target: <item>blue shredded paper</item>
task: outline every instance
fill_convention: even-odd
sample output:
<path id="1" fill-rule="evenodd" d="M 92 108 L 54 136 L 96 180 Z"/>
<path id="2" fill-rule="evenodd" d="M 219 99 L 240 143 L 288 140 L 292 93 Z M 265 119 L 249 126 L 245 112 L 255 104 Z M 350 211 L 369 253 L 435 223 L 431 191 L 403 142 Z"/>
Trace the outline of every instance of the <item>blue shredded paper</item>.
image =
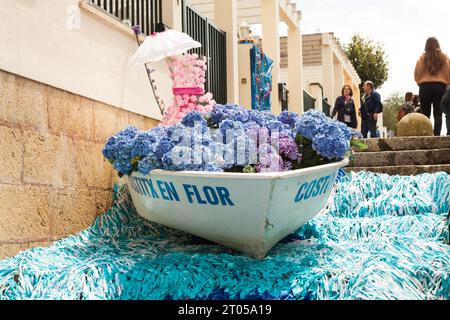
<path id="1" fill-rule="evenodd" d="M 450 299 L 450 256 L 448 215 L 450 202 L 450 178 L 446 173 L 425 174 L 414 177 L 393 176 L 363 172 L 339 175 L 339 181 L 325 211 L 273 248 L 264 260 L 256 260 L 194 236 L 146 221 L 137 215 L 126 187 L 121 187 L 110 210 L 98 218 L 90 228 L 78 234 L 57 242 L 49 248 L 36 248 L 23 252 L 12 258 L 0 261 L 0 300 L 33 299 L 100 299 L 117 300 L 140 299 L 299 299 L 316 300 L 361 299 L 373 300 L 412 299 L 423 300 Z"/>

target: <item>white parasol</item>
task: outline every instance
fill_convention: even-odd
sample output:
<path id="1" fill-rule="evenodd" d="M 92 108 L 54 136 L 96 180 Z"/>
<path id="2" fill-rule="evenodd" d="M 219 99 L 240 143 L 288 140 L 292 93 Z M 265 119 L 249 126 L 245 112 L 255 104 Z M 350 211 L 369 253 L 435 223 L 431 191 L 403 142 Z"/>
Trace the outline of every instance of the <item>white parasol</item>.
<path id="1" fill-rule="evenodd" d="M 155 69 L 148 68 L 147 63 L 156 62 L 175 55 L 184 53 L 191 49 L 198 48 L 202 46 L 201 44 L 193 39 L 188 35 L 179 31 L 171 30 L 164 31 L 159 33 L 155 33 L 147 37 L 141 45 L 139 38 L 141 31 L 139 26 L 133 27 L 139 48 L 130 60 L 129 65 L 144 65 L 146 69 L 149 78 L 153 93 L 157 102 L 162 115 L 164 114 L 166 108 L 163 100 L 156 92 L 157 88 L 151 74 Z"/>
<path id="2" fill-rule="evenodd" d="M 131 64 L 138 65 L 147 63 L 160 61 L 171 56 L 184 53 L 191 49 L 202 47 L 201 43 L 196 41 L 186 34 L 175 30 L 168 30 L 166 31 L 148 36 L 144 42 L 140 46 L 130 61 Z"/>

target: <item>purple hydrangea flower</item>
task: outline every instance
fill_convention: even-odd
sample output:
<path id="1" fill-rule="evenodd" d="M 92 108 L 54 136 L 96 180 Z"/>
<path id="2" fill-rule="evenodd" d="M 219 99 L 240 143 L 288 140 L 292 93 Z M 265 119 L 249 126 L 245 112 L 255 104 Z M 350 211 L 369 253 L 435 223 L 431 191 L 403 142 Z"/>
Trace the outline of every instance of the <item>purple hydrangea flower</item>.
<path id="1" fill-rule="evenodd" d="M 261 156 L 259 162 L 256 167 L 256 171 L 259 172 L 277 172 L 284 171 L 284 164 L 282 159 L 281 156 L 276 153 L 268 153 L 267 155 Z"/>
<path id="2" fill-rule="evenodd" d="M 138 25 L 136 25 L 132 27 L 133 30 L 136 35 L 140 35 L 141 33 L 141 27 Z"/>
<path id="3" fill-rule="evenodd" d="M 298 147 L 294 139 L 293 139 L 289 137 L 284 137 L 286 138 L 281 138 L 279 141 L 279 151 L 280 155 L 287 159 L 291 161 L 294 161 L 298 159 Z"/>

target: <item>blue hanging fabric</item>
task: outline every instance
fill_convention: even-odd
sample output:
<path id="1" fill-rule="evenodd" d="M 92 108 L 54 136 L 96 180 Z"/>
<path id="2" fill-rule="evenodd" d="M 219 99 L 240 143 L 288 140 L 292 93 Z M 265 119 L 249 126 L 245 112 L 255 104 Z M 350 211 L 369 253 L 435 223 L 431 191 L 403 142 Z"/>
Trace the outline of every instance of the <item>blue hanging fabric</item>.
<path id="1" fill-rule="evenodd" d="M 274 63 L 260 48 L 254 45 L 250 51 L 251 73 L 251 79 L 252 109 L 262 111 L 270 111 L 271 105 L 270 97 L 272 90 L 272 72 Z"/>

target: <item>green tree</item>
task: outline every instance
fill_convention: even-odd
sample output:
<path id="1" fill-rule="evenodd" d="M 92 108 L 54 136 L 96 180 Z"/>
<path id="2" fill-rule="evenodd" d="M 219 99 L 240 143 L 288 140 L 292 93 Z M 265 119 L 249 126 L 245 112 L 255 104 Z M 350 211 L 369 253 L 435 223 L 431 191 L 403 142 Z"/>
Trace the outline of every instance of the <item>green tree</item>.
<path id="1" fill-rule="evenodd" d="M 352 38 L 351 42 L 345 46 L 345 51 L 349 59 L 362 81 L 360 86 L 361 92 L 363 92 L 362 87 L 365 81 L 369 80 L 373 82 L 376 88 L 380 88 L 385 83 L 388 78 L 389 69 L 386 54 L 382 45 L 373 41 L 373 40 L 364 38 L 361 35 L 355 34 Z"/>
<path id="2" fill-rule="evenodd" d="M 400 108 L 404 102 L 404 96 L 399 92 L 395 92 L 397 93 L 392 94 L 387 98 L 383 102 L 384 107 L 383 116 L 383 123 L 386 128 L 393 131 L 397 133 L 397 124 L 398 126 L 397 114 Z"/>

